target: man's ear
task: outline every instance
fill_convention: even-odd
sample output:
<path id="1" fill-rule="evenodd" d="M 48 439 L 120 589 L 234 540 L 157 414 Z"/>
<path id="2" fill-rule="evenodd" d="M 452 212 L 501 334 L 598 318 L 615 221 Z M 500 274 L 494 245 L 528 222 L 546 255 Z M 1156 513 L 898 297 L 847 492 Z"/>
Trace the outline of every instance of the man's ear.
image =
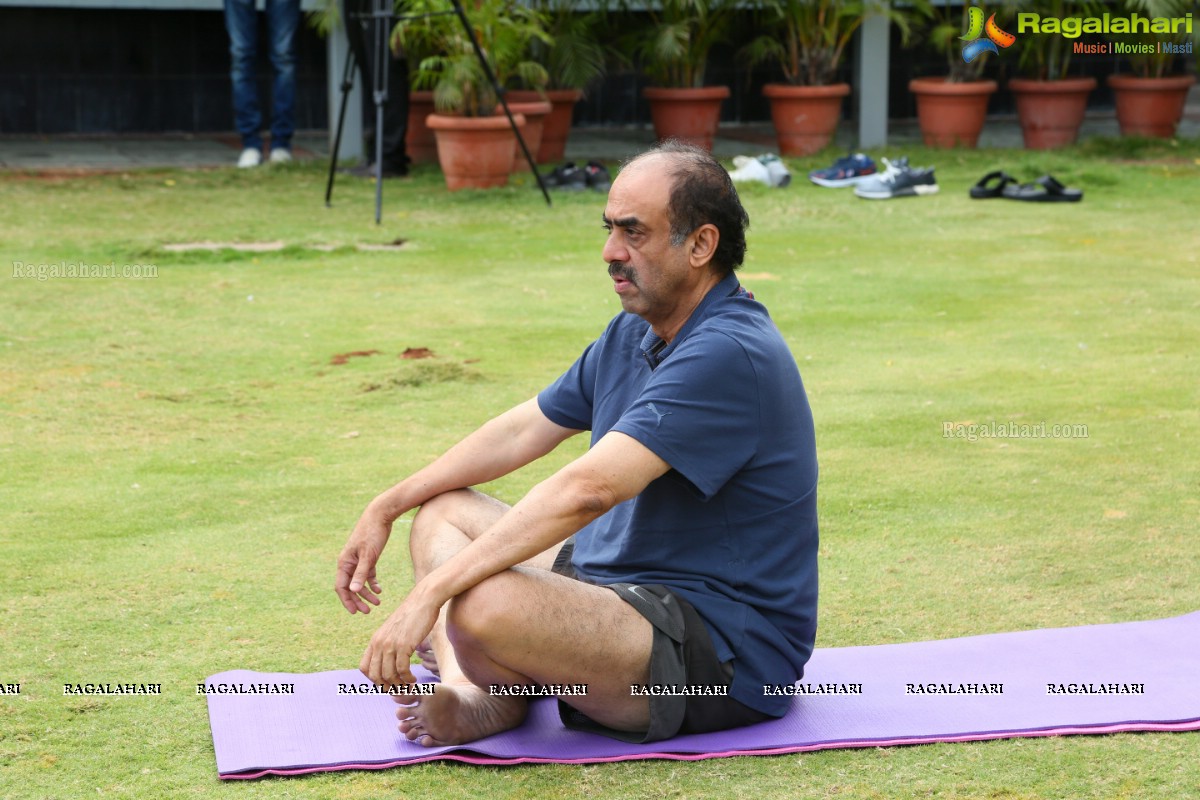
<path id="1" fill-rule="evenodd" d="M 691 242 L 689 257 L 692 266 L 708 266 L 715 255 L 719 242 L 719 231 L 715 225 L 707 223 L 696 229 L 689 238 Z"/>

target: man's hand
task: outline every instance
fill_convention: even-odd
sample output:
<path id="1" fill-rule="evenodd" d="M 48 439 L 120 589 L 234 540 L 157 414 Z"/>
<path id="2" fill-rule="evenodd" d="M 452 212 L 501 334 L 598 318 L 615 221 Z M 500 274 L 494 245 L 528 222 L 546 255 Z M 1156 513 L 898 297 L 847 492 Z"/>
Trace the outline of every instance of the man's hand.
<path id="1" fill-rule="evenodd" d="M 360 518 L 339 557 L 334 589 L 346 609 L 352 614 L 358 612 L 369 613 L 370 609 L 367 603 L 378 606 L 380 602 L 378 595 L 382 589 L 376 578 L 376 564 L 391 533 L 391 524 L 368 508 Z"/>
<path id="2" fill-rule="evenodd" d="M 415 679 L 410 670 L 410 658 L 432 630 L 440 612 L 440 605 L 425 602 L 418 598 L 418 590 L 414 589 L 401 605 L 374 634 L 361 660 L 359 668 L 373 683 L 389 686 L 414 683 Z"/>

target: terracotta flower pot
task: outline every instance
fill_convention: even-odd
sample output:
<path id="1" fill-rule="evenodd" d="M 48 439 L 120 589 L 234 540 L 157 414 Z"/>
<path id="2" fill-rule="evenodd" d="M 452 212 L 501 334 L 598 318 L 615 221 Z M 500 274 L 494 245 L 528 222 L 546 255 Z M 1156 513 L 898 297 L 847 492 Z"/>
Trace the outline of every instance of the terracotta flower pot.
<path id="1" fill-rule="evenodd" d="M 515 139 L 507 116 L 473 117 L 442 115 L 434 113 L 426 117 L 426 125 L 435 132 L 439 160 L 448 190 L 454 191 L 467 188 L 487 188 L 506 185 L 511 169 Z M 523 115 L 513 114 L 518 126 L 526 123 Z"/>
<path id="2" fill-rule="evenodd" d="M 409 98 L 409 108 L 405 141 L 406 153 L 413 164 L 426 163 L 434 163 L 438 161 L 436 141 L 433 132 L 426 126 L 426 119 L 434 110 L 433 91 L 411 91 Z"/>
<path id="3" fill-rule="evenodd" d="M 986 116 L 988 99 L 998 88 L 997 82 L 991 80 L 960 83 L 948 83 L 942 78 L 918 78 L 910 81 L 908 89 L 916 95 L 920 128 L 926 145 L 932 147 L 976 147 Z"/>
<path id="4" fill-rule="evenodd" d="M 536 162 L 543 135 L 544 120 L 551 113 L 552 105 L 546 101 L 520 102 L 508 99 L 508 106 L 514 117 L 521 115 L 525 117 L 525 124 L 520 127 L 521 136 Z M 518 172 L 527 168 L 527 163 L 519 143 L 514 141 L 512 172 Z M 503 109 L 497 106 L 497 114 L 503 116 Z"/>
<path id="5" fill-rule="evenodd" d="M 541 164 L 562 162 L 565 154 L 565 148 L 572 123 L 574 108 L 583 95 L 583 91 L 576 89 L 549 89 L 540 94 L 536 91 L 514 90 L 507 92 L 508 99 L 518 102 L 535 101 L 543 99 L 551 103 L 552 110 L 543 120 L 541 144 L 537 153 L 537 162 Z"/>
<path id="6" fill-rule="evenodd" d="M 664 88 L 648 87 L 643 90 L 643 95 L 650 104 L 651 115 L 656 137 L 660 140 L 675 138 L 711 151 L 719 122 L 721 104 L 730 94 L 729 88 L 725 86 L 694 88 Z"/>
<path id="7" fill-rule="evenodd" d="M 1022 128 L 1025 147 L 1029 149 L 1049 149 L 1074 143 L 1077 139 L 1086 108 L 1088 96 L 1097 84 L 1093 77 L 1046 81 L 1023 79 L 1011 79 L 1007 85 L 1015 98 L 1018 118 Z"/>
<path id="8" fill-rule="evenodd" d="M 827 86 L 796 86 L 784 84 L 766 84 L 761 93 L 770 100 L 772 118 L 776 132 L 780 154 L 786 156 L 804 156 L 817 152 L 830 143 L 841 117 L 842 101 L 850 92 L 849 84 L 841 83 Z"/>
<path id="9" fill-rule="evenodd" d="M 1188 92 L 1195 79 L 1192 75 L 1174 76 L 1159 78 L 1143 78 L 1121 75 L 1110 75 L 1107 80 L 1108 86 L 1114 90 L 1117 117 L 1121 134 L 1127 136 L 1141 136 L 1167 138 L 1174 136 L 1178 124 L 1181 119 Z"/>

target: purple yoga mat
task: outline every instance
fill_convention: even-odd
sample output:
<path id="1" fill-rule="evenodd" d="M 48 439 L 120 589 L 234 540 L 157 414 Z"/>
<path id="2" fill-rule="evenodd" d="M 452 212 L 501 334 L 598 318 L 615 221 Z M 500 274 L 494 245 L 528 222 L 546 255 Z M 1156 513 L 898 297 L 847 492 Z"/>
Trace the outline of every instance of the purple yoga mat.
<path id="1" fill-rule="evenodd" d="M 358 670 L 302 674 L 231 671 L 211 676 L 205 684 L 284 691 L 294 684 L 294 694 L 207 694 L 218 773 L 223 778 L 252 778 L 344 769 L 376 769 L 441 759 L 483 764 L 584 763 L 646 758 L 695 759 L 736 755 L 777 754 L 823 749 L 1127 731 L 1195 731 L 1200 723 L 1200 612 L 1162 620 L 1028 631 L 903 644 L 817 649 L 800 687 L 838 686 L 843 693 L 797 695 L 785 718 L 743 728 L 640 745 L 564 729 L 552 698 L 533 701 L 527 721 L 519 728 L 460 746 L 427 748 L 408 742 L 397 731 L 393 699 L 379 694 L 339 694 L 339 684 L 367 684 Z"/>

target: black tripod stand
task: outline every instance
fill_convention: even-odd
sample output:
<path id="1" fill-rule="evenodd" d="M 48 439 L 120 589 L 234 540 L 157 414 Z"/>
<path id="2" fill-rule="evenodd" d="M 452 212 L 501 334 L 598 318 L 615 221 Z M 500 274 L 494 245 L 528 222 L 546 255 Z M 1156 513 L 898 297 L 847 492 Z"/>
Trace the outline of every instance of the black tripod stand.
<path id="1" fill-rule="evenodd" d="M 393 0 L 372 0 L 372 10 L 360 17 L 371 20 L 372 53 L 373 99 L 375 106 L 375 163 L 377 169 L 375 215 L 376 224 L 381 223 L 384 108 L 388 99 L 388 77 L 387 60 L 390 49 L 390 36 L 393 20 L 415 19 L 448 14 L 456 14 L 473 46 L 476 55 L 501 104 L 519 145 L 548 205 L 551 205 L 551 199 L 533 158 L 518 128 L 493 70 L 481 48 L 468 18 L 459 0 L 451 0 L 453 8 L 447 11 L 418 15 L 394 15 Z M 344 64 L 336 134 L 332 150 L 325 199 L 326 207 L 330 207 L 338 153 L 340 149 L 349 94 L 353 84 L 353 74 L 356 65 L 353 50 L 349 48 Z"/>

